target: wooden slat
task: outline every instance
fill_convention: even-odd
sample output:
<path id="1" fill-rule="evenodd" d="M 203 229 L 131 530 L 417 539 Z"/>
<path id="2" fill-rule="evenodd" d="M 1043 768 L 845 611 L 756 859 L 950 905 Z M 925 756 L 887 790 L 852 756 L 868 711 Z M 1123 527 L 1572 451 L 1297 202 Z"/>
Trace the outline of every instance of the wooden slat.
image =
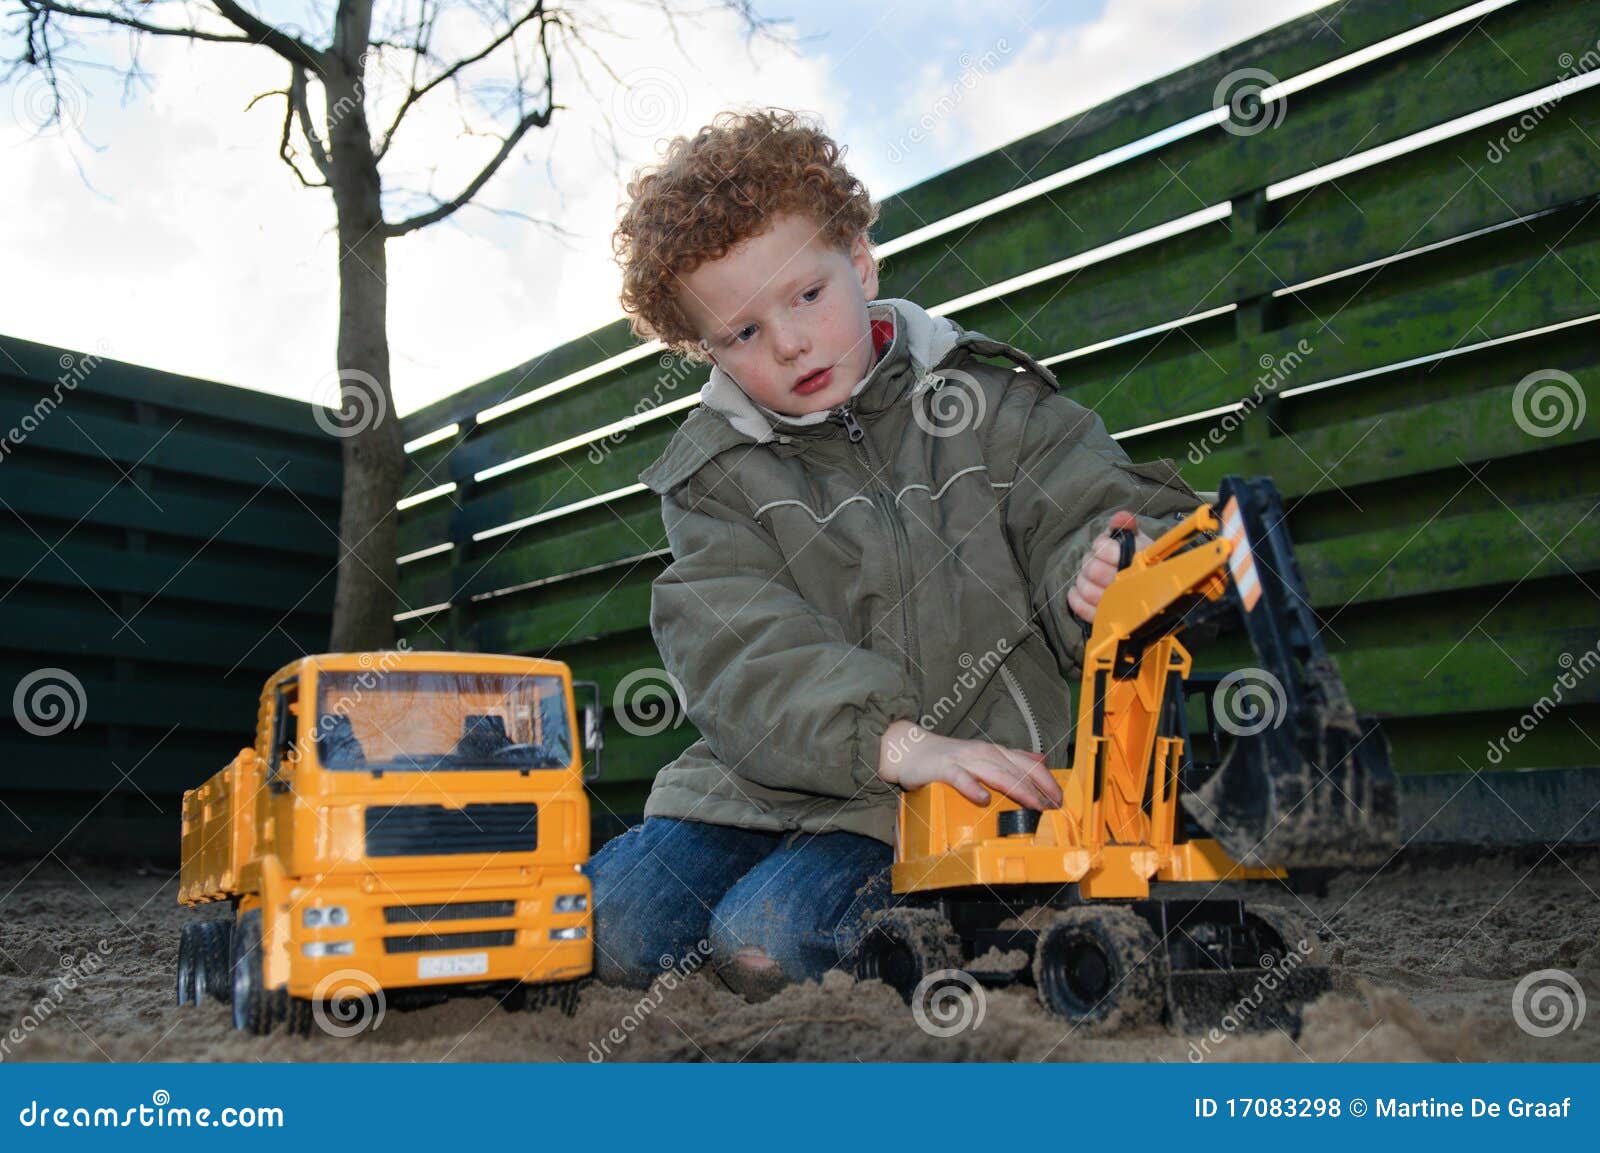
<path id="1" fill-rule="evenodd" d="M 1314 604 L 1320 608 L 1516 583 L 1569 572 L 1584 573 L 1600 572 L 1600 495 L 1591 497 L 1454 516 L 1442 516 L 1423 525 L 1394 527 L 1296 546 L 1296 554 Z"/>
<path id="2" fill-rule="evenodd" d="M 1425 3 L 1387 0 L 1354 0 L 1347 4 L 1327 6 L 1143 86 L 942 173 L 884 201 L 880 221 L 882 238 L 895 237 L 1147 136 L 1213 109 L 1218 80 L 1236 70 L 1258 67 L 1283 80 L 1378 43 L 1465 6 L 1458 0 Z"/>
<path id="3" fill-rule="evenodd" d="M 1367 304 L 1353 304 L 1336 318 L 1337 339 L 1314 320 L 1239 341 L 1231 363 L 1202 352 L 1145 366 L 1138 373 L 1075 383 L 1068 395 L 1098 411 L 1110 429 L 1135 427 L 1155 413 L 1173 417 L 1245 399 L 1261 357 L 1279 357 L 1305 339 L 1314 350 L 1297 375 L 1297 382 L 1308 383 L 1373 369 L 1593 314 L 1600 305 L 1586 285 L 1600 283 L 1600 239 L 1557 249 L 1559 260 L 1547 251 L 1436 286 Z M 1067 316 L 1040 316 L 1034 326 L 1056 329 L 1071 322 Z"/>
<path id="4" fill-rule="evenodd" d="M 652 578 L 664 567 L 658 562 L 642 562 L 630 570 L 609 571 L 592 579 L 553 586 L 541 596 L 503 598 L 505 606 L 490 603 L 492 609 L 481 608 L 473 630 L 475 647 L 482 651 L 533 652 L 647 627 Z"/>
<path id="5" fill-rule="evenodd" d="M 1532 436 L 1514 418 L 1515 383 L 1443 401 L 1404 409 L 1218 449 L 1197 464 L 1180 459 L 1185 477 L 1199 489 L 1213 490 L 1223 475 L 1270 475 L 1287 500 L 1332 489 L 1403 479 L 1453 466 L 1546 451 L 1562 446 L 1591 443 L 1600 436 L 1600 422 L 1585 420 L 1546 437 Z M 1589 396 L 1600 397 L 1600 365 L 1578 367 L 1572 375 Z M 1193 438 L 1203 446 L 1205 432 L 1214 422 L 1197 424 Z M 1258 409 L 1245 419 L 1267 425 L 1271 416 Z"/>
<path id="6" fill-rule="evenodd" d="M 333 439 L 315 423 L 310 404 L 284 397 L 183 376 L 103 357 L 92 363 L 84 357 L 98 355 L 44 345 L 12 337 L 0 336 L 0 364 L 5 365 L 5 376 L 30 383 L 53 396 L 61 375 L 73 371 L 62 367 L 62 356 L 71 356 L 74 365 L 90 364 L 75 387 L 62 386 L 63 398 L 77 391 L 152 405 L 179 415 L 188 412 L 256 428 L 268 428 L 325 446 Z"/>
<path id="7" fill-rule="evenodd" d="M 1287 179 L 1550 85 L 1549 44 L 1584 41 L 1593 26 L 1592 14 L 1581 0 L 1558 3 L 1502 9 L 1481 19 L 1482 36 L 1447 35 L 1367 65 L 1354 77 L 1316 86 L 1288 97 L 1283 122 L 1261 132 L 1240 136 L 1217 127 L 1133 159 L 889 259 L 886 295 L 910 295 L 922 302 L 950 300 Z M 1454 152 L 1489 172 L 1484 143 L 1503 136 L 1504 129 L 1446 142 Z M 1507 210 L 1478 188 L 1484 219 L 1456 209 L 1468 228 L 1500 218 Z M 1412 228 L 1426 224 L 1427 212 L 1446 203 L 1446 189 L 1423 210 L 1406 213 Z M 1471 182 L 1470 171 L 1451 159 L 1449 190 Z M 1332 265 L 1346 253 L 1339 247 L 1319 251 L 1321 264 Z M 1565 107 L 1540 130 L 1555 129 L 1571 112 Z M 1399 245 L 1378 243 L 1379 255 L 1391 255 Z M 1409 156 L 1380 166 L 1385 171 L 1406 165 Z M 1536 164 L 1519 156 L 1515 169 L 1526 171 Z M 1198 294 L 1184 291 L 1180 300 L 1187 306 Z M 1319 267 L 1310 276 L 1335 270 Z"/>
<path id="8" fill-rule="evenodd" d="M 162 662 L 217 667 L 224 671 L 239 662 L 238 676 L 248 669 L 267 673 L 305 653 L 325 651 L 328 638 L 326 619 L 313 624 L 292 617 L 275 627 L 276 615 L 264 615 L 255 623 L 220 624 L 213 622 L 162 619 L 163 605 L 131 620 L 132 628 L 125 630 L 110 610 L 96 604 L 81 611 L 36 608 L 11 613 L 4 639 L 5 650 L 49 655 L 70 660 L 87 657 L 119 657 L 149 661 L 154 653 Z"/>
<path id="9" fill-rule="evenodd" d="M 1336 657 L 1356 708 L 1383 716 L 1435 716 L 1526 708 L 1548 691 L 1565 668 L 1560 662 L 1560 654 L 1576 655 L 1595 646 L 1594 628 L 1529 632 L 1446 644 L 1438 643 L 1340 651 Z M 1600 678 L 1588 677 L 1564 695 L 1567 704 L 1600 702 Z"/>
<path id="10" fill-rule="evenodd" d="M 153 485 L 139 485 L 145 495 L 133 489 L 131 481 L 114 476 L 105 479 L 65 476 L 33 467 L 33 462 L 24 456 L 5 462 L 3 500 L 22 518 L 47 517 L 70 525 L 78 521 L 166 534 L 207 542 L 253 545 L 318 557 L 336 555 L 337 504 L 307 501 L 309 509 L 277 489 L 266 472 L 255 489 L 239 489 L 236 496 L 216 495 L 216 490 L 175 492 Z M 54 541 L 53 534 L 41 530 L 41 534 Z"/>
<path id="11" fill-rule="evenodd" d="M 296 446 L 297 450 L 241 444 L 237 438 L 186 428 L 179 417 L 159 424 L 139 424 L 98 414 L 77 412 L 69 408 L 52 415 L 25 438 L 26 453 L 46 450 L 102 462 L 108 458 L 127 468 L 138 464 L 145 469 L 158 469 L 188 478 L 235 482 L 255 487 L 268 478 L 269 471 L 287 465 L 283 475 L 308 499 L 338 500 L 342 471 L 337 449 L 330 446 Z M 0 405 L 0 426 L 15 427 L 21 412 L 12 405 Z"/>
<path id="12" fill-rule="evenodd" d="M 9 583 L 21 581 L 77 589 L 86 581 L 103 594 L 122 593 L 157 595 L 167 601 L 189 600 L 285 612 L 293 610 L 309 614 L 331 613 L 334 569 L 330 552 L 326 566 L 313 562 L 302 568 L 284 561 L 270 567 L 247 564 L 219 549 L 187 558 L 80 543 L 71 538 L 51 550 L 27 529 L 0 526 L 0 578 Z"/>

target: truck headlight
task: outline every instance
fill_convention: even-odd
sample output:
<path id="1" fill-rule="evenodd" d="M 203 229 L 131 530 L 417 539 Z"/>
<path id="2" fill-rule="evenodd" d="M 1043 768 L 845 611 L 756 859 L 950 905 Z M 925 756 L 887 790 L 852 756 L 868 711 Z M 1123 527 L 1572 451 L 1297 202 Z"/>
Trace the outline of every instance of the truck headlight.
<path id="1" fill-rule="evenodd" d="M 583 926 L 573 926 L 550 930 L 550 939 L 555 941 L 572 940 L 580 940 L 587 937 L 587 928 Z"/>
<path id="2" fill-rule="evenodd" d="M 348 909 L 343 906 L 327 906 L 323 907 L 308 907 L 303 912 L 303 926 L 307 928 L 318 928 L 325 925 L 336 927 L 347 925 L 349 921 Z"/>
<path id="3" fill-rule="evenodd" d="M 566 894 L 555 897 L 553 911 L 557 914 L 582 912 L 587 910 L 588 904 L 587 896 L 582 894 Z"/>
<path id="4" fill-rule="evenodd" d="M 302 951 L 304 956 L 312 958 L 330 956 L 347 956 L 353 954 L 354 948 L 352 941 L 315 941 L 302 944 Z"/>

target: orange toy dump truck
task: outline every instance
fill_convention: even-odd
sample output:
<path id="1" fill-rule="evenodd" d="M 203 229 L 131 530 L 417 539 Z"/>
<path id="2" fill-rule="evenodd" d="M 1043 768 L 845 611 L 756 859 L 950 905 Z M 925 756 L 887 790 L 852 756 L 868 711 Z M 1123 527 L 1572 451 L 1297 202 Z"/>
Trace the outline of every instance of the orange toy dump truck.
<path id="1" fill-rule="evenodd" d="M 179 943 L 177 1002 L 197 1005 L 208 995 L 231 1004 L 234 1027 L 264 1035 L 280 1021 L 304 1034 L 328 1006 L 345 1012 L 353 1001 L 435 1001 L 451 990 L 500 993 L 512 1007 L 573 1006 L 578 980 L 592 972 L 590 883 L 580 869 L 588 857 L 590 822 L 579 746 L 599 750 L 599 704 L 585 708 L 579 729 L 569 668 L 560 662 L 500 655 L 398 651 L 307 656 L 278 670 L 262 689 L 254 745 L 183 799 L 179 903 L 216 914 L 185 925 Z"/>

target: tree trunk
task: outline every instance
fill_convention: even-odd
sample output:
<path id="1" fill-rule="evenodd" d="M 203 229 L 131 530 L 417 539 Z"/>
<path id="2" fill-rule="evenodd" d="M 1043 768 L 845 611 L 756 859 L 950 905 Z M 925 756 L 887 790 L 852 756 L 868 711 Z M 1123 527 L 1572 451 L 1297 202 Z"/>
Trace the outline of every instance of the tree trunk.
<path id="1" fill-rule="evenodd" d="M 329 179 L 338 219 L 340 297 L 337 364 L 343 402 L 340 429 L 344 472 L 339 533 L 340 547 L 330 649 L 337 652 L 392 648 L 395 642 L 397 519 L 395 505 L 400 496 L 405 468 L 402 434 L 392 399 L 386 325 L 386 236 L 380 200 L 381 183 L 366 122 L 360 58 L 353 53 L 344 68 L 326 78 L 331 169 Z M 340 28 L 353 44 L 365 45 L 365 28 Z"/>

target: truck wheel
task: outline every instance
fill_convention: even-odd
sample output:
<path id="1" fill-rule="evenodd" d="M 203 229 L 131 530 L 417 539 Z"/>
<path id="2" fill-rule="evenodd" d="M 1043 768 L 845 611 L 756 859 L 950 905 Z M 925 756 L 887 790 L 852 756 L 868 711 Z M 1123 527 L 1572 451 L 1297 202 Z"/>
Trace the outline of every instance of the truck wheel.
<path id="1" fill-rule="evenodd" d="M 178 951 L 176 982 L 176 1004 L 182 1006 L 197 1003 L 196 988 L 194 977 L 196 962 L 198 924 L 191 922 L 183 925 L 181 929 Z"/>
<path id="2" fill-rule="evenodd" d="M 855 955 L 855 972 L 858 980 L 880 980 L 894 989 L 908 1004 L 920 982 L 931 973 L 959 967 L 961 957 L 960 942 L 953 928 L 945 917 L 934 910 L 902 907 L 883 910 L 871 918 Z"/>
<path id="3" fill-rule="evenodd" d="M 310 999 L 290 996 L 286 1008 L 286 1029 L 291 1036 L 308 1037 L 312 1034 L 314 1021 L 313 1003 Z"/>
<path id="4" fill-rule="evenodd" d="M 583 989 L 590 981 L 586 977 L 568 981 L 520 984 L 503 999 L 502 1004 L 511 1012 L 542 1012 L 555 1007 L 566 1017 L 574 1016 L 580 1003 Z"/>
<path id="5" fill-rule="evenodd" d="M 201 922 L 197 926 L 195 949 L 196 959 L 194 970 L 194 1003 L 198 1004 L 208 995 L 218 1002 L 227 1003 L 231 995 L 231 940 L 233 927 L 231 922 L 214 920 Z"/>
<path id="6" fill-rule="evenodd" d="M 1317 933 L 1300 914 L 1277 906 L 1263 905 L 1248 905 L 1245 912 L 1245 922 L 1253 931 L 1260 955 L 1273 957 L 1273 964 L 1294 952 L 1300 959 L 1297 963 L 1326 966 L 1328 960 Z"/>
<path id="7" fill-rule="evenodd" d="M 1149 924 L 1131 909 L 1120 906 L 1079 906 L 1058 913 L 1040 933 L 1034 960 L 1034 979 L 1041 1001 L 1048 1010 L 1092 1031 L 1107 1031 L 1159 1022 L 1165 1004 L 1168 966 L 1165 947 Z"/>
<path id="8" fill-rule="evenodd" d="M 269 1034 L 274 1023 L 273 999 L 264 987 L 263 973 L 261 911 L 257 908 L 241 915 L 232 936 L 231 983 L 231 1001 L 234 1028 L 260 1035 Z"/>

